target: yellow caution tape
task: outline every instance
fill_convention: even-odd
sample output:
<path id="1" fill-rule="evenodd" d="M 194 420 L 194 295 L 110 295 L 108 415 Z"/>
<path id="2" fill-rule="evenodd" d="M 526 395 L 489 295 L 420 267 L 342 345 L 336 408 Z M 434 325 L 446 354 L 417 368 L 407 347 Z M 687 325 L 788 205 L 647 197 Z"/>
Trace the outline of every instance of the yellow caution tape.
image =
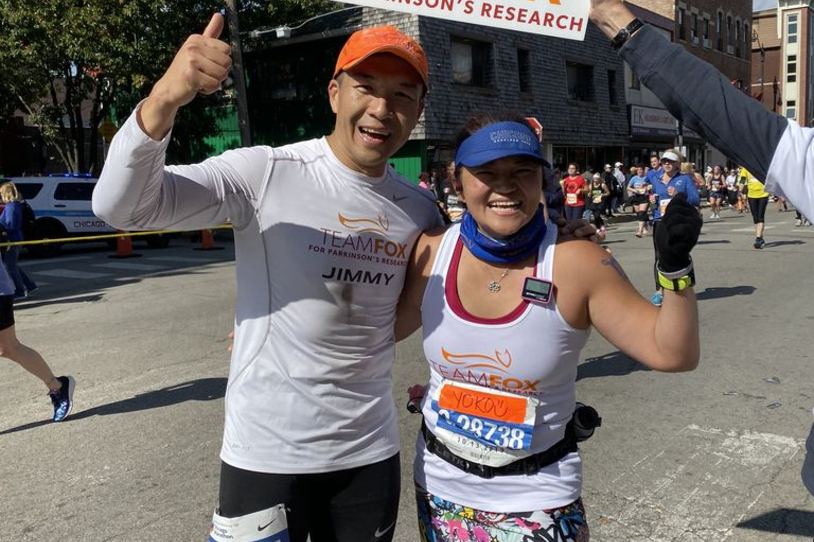
<path id="1" fill-rule="evenodd" d="M 165 234 L 188 233 L 198 231 L 221 229 L 232 229 L 232 226 L 228 224 L 200 230 L 164 230 L 137 232 L 121 232 L 109 234 L 89 236 L 84 236 L 65 238 L 24 241 L 0 243 L 0 248 L 15 246 L 40 245 L 44 244 L 59 243 L 81 242 L 108 239 L 116 239 L 122 237 L 135 237 L 150 236 L 160 234 Z"/>

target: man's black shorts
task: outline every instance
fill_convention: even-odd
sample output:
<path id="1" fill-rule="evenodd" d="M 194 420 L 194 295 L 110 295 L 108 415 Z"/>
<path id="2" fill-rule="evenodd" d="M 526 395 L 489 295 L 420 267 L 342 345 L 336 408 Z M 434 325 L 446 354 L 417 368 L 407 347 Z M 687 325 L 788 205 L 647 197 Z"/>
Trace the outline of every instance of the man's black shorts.
<path id="1" fill-rule="evenodd" d="M 261 473 L 244 470 L 222 463 L 220 486 L 220 515 L 227 518 L 237 518 L 281 504 L 285 504 L 290 542 L 305 542 L 310 534 L 310 542 L 391 542 L 395 530 L 401 482 L 399 453 L 390 458 L 370 465 L 333 472 L 295 475 Z"/>

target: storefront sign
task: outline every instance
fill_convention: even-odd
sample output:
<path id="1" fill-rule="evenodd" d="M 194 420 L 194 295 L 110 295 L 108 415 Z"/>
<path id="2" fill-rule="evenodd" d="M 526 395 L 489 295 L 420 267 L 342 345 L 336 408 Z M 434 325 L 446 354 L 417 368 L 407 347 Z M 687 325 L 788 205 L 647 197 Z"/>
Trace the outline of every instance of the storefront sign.
<path id="1" fill-rule="evenodd" d="M 342 2 L 468 23 L 582 41 L 588 24 L 589 0 L 348 0 L 338 0 Z"/>
<path id="2" fill-rule="evenodd" d="M 659 136 L 672 137 L 676 136 L 676 120 L 667 110 L 634 105 L 630 105 L 630 123 L 632 136 Z M 696 139 L 701 138 L 698 134 L 684 126 L 681 131 L 684 137 Z"/>

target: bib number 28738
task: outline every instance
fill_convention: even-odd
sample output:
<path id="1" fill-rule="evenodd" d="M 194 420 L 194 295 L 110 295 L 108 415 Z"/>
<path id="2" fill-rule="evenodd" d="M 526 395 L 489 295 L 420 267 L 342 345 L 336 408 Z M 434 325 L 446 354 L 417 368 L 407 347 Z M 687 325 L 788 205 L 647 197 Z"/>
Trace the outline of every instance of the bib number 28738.
<path id="1" fill-rule="evenodd" d="M 536 399 L 463 383 L 446 381 L 437 389 L 431 405 L 438 414 L 437 428 L 451 432 L 487 447 L 520 451 L 529 451 L 531 443 L 535 420 Z"/>

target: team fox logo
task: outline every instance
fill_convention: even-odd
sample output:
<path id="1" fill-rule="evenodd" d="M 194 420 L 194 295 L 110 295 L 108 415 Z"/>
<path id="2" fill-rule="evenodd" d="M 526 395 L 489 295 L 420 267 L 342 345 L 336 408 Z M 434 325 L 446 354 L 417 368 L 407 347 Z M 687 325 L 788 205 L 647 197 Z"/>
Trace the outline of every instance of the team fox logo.
<path id="1" fill-rule="evenodd" d="M 340 212 L 338 216 L 341 224 L 346 228 L 357 233 L 375 233 L 386 234 L 389 230 L 389 218 L 385 215 L 378 215 L 377 219 L 364 218 L 356 219 L 352 219 L 345 217 Z"/>
<path id="2" fill-rule="evenodd" d="M 441 350 L 443 358 L 452 365 L 464 365 L 469 369 L 478 368 L 496 370 L 505 373 L 511 367 L 512 361 L 511 353 L 506 349 L 502 354 L 495 349 L 495 356 L 493 357 L 487 355 L 474 353 L 458 354 L 451 353 L 442 347 Z"/>

